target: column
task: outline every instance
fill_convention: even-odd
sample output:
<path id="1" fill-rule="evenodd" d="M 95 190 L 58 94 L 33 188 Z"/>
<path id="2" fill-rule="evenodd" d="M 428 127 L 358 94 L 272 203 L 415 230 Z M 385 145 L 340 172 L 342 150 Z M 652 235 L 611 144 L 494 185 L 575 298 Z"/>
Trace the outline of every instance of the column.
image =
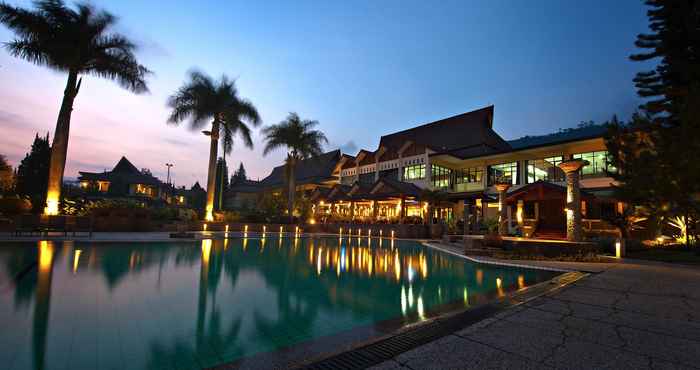
<path id="1" fill-rule="evenodd" d="M 581 213 L 580 190 L 580 169 L 584 166 L 589 164 L 589 162 L 581 159 L 572 159 L 560 163 L 559 166 L 566 174 L 567 192 L 566 206 L 567 230 L 567 241 L 580 242 L 582 239 L 582 234 L 581 221 L 582 217 Z"/>
<path id="2" fill-rule="evenodd" d="M 379 158 L 378 155 L 375 159 L 375 174 L 374 178 L 375 182 L 379 180 Z M 376 153 L 375 154 L 376 156 Z"/>
<path id="3" fill-rule="evenodd" d="M 499 193 L 499 226 L 498 231 L 499 235 L 507 235 L 508 231 L 508 226 L 506 198 L 508 188 L 512 185 L 509 183 L 496 183 L 495 186 Z"/>
<path id="4" fill-rule="evenodd" d="M 463 231 L 464 235 L 470 234 L 471 224 L 472 220 L 471 219 L 472 207 L 470 203 L 466 200 L 465 199 L 463 206 L 463 215 L 464 223 L 463 227 L 464 229 Z"/>

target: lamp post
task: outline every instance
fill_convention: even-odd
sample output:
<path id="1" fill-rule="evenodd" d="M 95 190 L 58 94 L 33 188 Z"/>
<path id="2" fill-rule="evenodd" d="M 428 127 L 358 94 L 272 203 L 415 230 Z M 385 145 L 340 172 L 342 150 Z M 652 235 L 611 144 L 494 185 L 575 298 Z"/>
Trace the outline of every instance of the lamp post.
<path id="1" fill-rule="evenodd" d="M 170 184 L 170 169 L 175 165 L 170 163 L 165 163 L 165 165 L 167 168 L 167 184 Z"/>

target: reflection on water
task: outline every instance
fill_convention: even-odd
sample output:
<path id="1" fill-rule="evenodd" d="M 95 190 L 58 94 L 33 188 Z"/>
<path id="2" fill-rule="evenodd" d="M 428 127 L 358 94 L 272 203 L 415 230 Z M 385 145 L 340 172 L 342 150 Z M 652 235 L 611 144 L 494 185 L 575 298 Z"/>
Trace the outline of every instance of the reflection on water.
<path id="1" fill-rule="evenodd" d="M 189 368 L 206 367 L 360 327 L 370 327 L 382 321 L 398 319 L 407 323 L 426 318 L 439 307 L 467 306 L 552 277 L 548 272 L 510 269 L 473 264 L 453 256 L 433 251 L 412 242 L 352 237 L 338 238 L 290 238 L 268 237 L 151 244 L 15 243 L 0 248 L 0 322 L 4 328 L 0 333 L 0 361 L 10 369 L 81 368 Z"/>

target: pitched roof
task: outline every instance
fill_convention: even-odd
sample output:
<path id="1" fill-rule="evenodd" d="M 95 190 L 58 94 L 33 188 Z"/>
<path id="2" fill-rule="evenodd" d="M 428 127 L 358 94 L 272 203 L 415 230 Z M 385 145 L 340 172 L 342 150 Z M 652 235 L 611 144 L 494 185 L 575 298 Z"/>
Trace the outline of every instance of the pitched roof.
<path id="1" fill-rule="evenodd" d="M 124 183 L 160 186 L 165 184 L 155 177 L 149 174 L 139 171 L 126 157 L 122 156 L 121 158 L 111 171 L 107 171 L 100 173 L 83 172 L 79 170 L 79 180 L 100 181 L 105 181 L 114 182 L 119 181 Z"/>
<path id="2" fill-rule="evenodd" d="M 385 191 L 381 193 L 382 196 L 402 196 L 406 195 L 415 197 L 419 197 L 422 191 L 419 187 L 412 183 L 400 181 L 386 177 L 384 178 L 380 178 L 372 187 L 372 194 L 380 194 L 375 191 L 377 189 L 377 185 L 381 184 L 386 187 L 390 191 Z"/>
<path id="3" fill-rule="evenodd" d="M 231 192 L 250 193 L 254 193 L 262 190 L 262 186 L 260 181 L 251 180 L 247 179 L 237 179 L 230 184 L 229 191 Z"/>
<path id="4" fill-rule="evenodd" d="M 333 171 L 337 163 L 341 159 L 341 154 L 340 150 L 333 150 L 311 158 L 299 161 L 295 167 L 295 181 L 298 185 L 325 181 L 333 178 Z M 274 168 L 270 175 L 260 181 L 261 185 L 267 188 L 283 186 L 285 181 L 284 176 L 284 164 Z"/>
<path id="5" fill-rule="evenodd" d="M 522 149 L 541 146 L 595 138 L 601 137 L 606 133 L 607 129 L 605 125 L 594 125 L 580 125 L 576 128 L 571 128 L 558 131 L 560 132 L 545 135 L 535 136 L 526 136 L 508 142 L 513 149 Z"/>
<path id="6" fill-rule="evenodd" d="M 425 146 L 437 152 L 447 152 L 469 147 L 479 146 L 483 152 L 510 150 L 510 145 L 492 130 L 494 109 L 492 105 L 487 107 L 440 120 L 391 134 L 382 136 L 380 140 L 380 145 L 397 151 L 405 142 L 412 141 L 418 145 Z"/>

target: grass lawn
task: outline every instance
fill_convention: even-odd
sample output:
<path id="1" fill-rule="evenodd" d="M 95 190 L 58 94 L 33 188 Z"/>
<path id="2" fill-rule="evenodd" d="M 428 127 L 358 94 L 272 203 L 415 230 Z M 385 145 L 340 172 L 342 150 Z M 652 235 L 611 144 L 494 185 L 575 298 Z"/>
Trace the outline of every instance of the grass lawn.
<path id="1" fill-rule="evenodd" d="M 674 248 L 648 248 L 648 249 L 637 251 L 628 251 L 626 257 L 628 258 L 649 260 L 656 261 L 676 263 L 693 264 L 700 265 L 700 254 L 697 253 L 696 249 Z"/>

